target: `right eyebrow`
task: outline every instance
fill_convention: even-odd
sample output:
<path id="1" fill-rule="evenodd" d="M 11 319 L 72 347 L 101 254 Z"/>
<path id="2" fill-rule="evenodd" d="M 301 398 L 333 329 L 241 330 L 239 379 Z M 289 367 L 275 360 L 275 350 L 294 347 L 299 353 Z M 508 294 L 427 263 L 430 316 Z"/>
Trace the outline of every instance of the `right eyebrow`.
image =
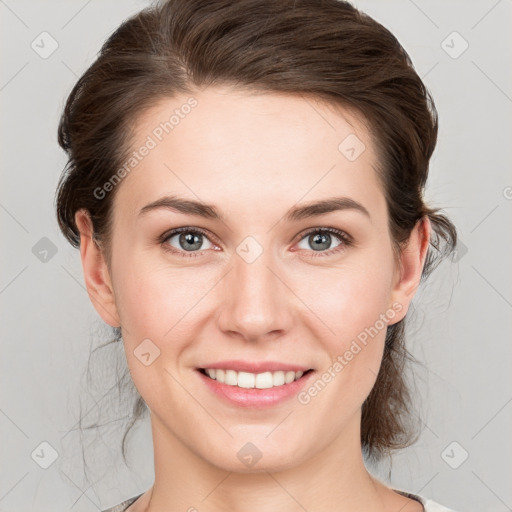
<path id="1" fill-rule="evenodd" d="M 141 209 L 138 214 L 139 217 L 144 215 L 151 211 L 158 209 L 169 209 L 180 213 L 199 216 L 201 217 L 224 221 L 224 217 L 218 211 L 214 205 L 194 200 L 187 199 L 174 196 L 165 196 L 148 204 Z"/>

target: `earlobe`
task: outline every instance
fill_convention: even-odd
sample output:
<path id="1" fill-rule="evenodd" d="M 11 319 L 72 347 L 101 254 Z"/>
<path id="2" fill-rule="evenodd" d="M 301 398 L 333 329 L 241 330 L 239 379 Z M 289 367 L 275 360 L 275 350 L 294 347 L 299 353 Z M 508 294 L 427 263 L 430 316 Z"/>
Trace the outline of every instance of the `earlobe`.
<path id="1" fill-rule="evenodd" d="M 431 229 L 431 224 L 428 216 L 425 216 L 418 221 L 412 231 L 408 241 L 401 251 L 399 257 L 400 265 L 397 271 L 397 275 L 391 296 L 391 303 L 399 302 L 402 306 L 400 317 L 395 320 L 398 321 L 405 317 L 411 302 L 418 289 L 426 259 L 428 249 L 430 241 Z"/>
<path id="2" fill-rule="evenodd" d="M 103 253 L 98 245 L 93 239 L 93 230 L 92 223 L 87 210 L 81 209 L 75 213 L 75 222 L 80 232 L 80 252 L 86 288 L 90 299 L 97 312 L 106 323 L 113 327 L 120 327 L 120 322 L 116 306 L 112 284 L 107 265 L 105 261 Z"/>

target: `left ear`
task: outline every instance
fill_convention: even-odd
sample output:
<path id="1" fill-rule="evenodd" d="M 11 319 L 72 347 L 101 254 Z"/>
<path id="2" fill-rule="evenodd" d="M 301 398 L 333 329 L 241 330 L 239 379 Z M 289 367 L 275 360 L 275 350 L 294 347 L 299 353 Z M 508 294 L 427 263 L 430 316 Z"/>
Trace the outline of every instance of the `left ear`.
<path id="1" fill-rule="evenodd" d="M 431 224 L 428 216 L 423 216 L 415 225 L 406 244 L 402 249 L 399 258 L 400 265 L 397 269 L 395 281 L 391 295 L 391 304 L 397 303 L 402 306 L 399 313 L 394 318 L 394 324 L 405 317 L 411 302 L 419 286 L 423 270 L 430 241 L 431 231 Z"/>

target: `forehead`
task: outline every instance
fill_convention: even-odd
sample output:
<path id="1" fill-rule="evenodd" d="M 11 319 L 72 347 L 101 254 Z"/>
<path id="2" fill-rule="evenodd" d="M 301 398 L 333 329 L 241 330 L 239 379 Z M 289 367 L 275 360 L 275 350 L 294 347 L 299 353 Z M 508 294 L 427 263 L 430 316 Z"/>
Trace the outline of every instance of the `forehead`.
<path id="1" fill-rule="evenodd" d="M 133 214 L 148 202 L 166 194 L 173 194 L 225 205 L 245 208 L 248 212 L 304 201 L 330 196 L 335 192 L 379 205 L 383 202 L 381 187 L 374 167 L 376 162 L 375 150 L 365 123 L 353 113 L 311 97 L 276 93 L 262 93 L 230 88 L 209 88 L 203 91 L 163 99 L 139 115 L 135 125 L 135 135 L 132 150 L 137 154 L 137 161 L 124 180 L 116 196 L 116 208 L 129 208 Z"/>

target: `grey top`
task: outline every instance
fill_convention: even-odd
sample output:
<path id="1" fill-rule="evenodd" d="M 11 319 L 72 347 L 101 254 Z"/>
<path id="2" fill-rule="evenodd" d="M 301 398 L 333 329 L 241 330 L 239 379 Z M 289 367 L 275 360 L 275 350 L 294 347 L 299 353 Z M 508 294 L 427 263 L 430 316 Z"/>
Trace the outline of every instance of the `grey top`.
<path id="1" fill-rule="evenodd" d="M 113 507 L 107 509 L 101 512 L 123 512 L 140 497 L 143 493 L 140 494 L 125 501 Z"/>
<path id="2" fill-rule="evenodd" d="M 451 509 L 449 509 L 429 499 L 426 499 L 420 496 L 401 491 L 395 490 L 397 492 L 409 498 L 420 502 L 423 506 L 425 512 L 456 512 Z M 107 509 L 101 512 L 123 512 L 140 497 L 143 493 L 128 499 L 117 505 L 113 507 Z"/>

